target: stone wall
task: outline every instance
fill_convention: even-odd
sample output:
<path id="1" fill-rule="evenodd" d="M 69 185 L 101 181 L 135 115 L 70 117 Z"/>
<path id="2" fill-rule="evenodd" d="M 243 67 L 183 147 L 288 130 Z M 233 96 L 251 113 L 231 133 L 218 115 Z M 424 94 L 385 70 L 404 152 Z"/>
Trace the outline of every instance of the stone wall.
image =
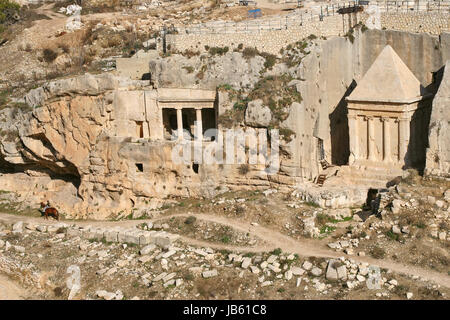
<path id="1" fill-rule="evenodd" d="M 449 14 L 441 13 L 440 14 L 436 13 L 431 14 L 429 13 L 386 13 L 381 14 L 381 23 L 382 27 L 388 29 L 415 32 L 424 32 L 437 35 L 445 31 L 450 31 L 450 18 Z"/>
<path id="2" fill-rule="evenodd" d="M 301 25 L 297 26 L 293 25 L 286 29 L 248 33 L 244 32 L 233 32 L 233 30 L 229 30 L 230 33 L 212 33 L 190 34 L 167 35 L 167 43 L 171 48 L 182 52 L 188 49 L 203 51 L 205 46 L 214 47 L 223 47 L 236 48 L 240 43 L 247 47 L 256 47 L 258 50 L 274 54 L 279 54 L 281 48 L 286 47 L 289 43 L 293 43 L 313 34 L 318 37 L 342 36 L 348 32 L 348 27 L 350 23 L 353 25 L 358 22 L 364 23 L 368 17 L 366 13 L 358 14 L 357 19 L 350 22 L 347 14 L 344 19 L 341 15 L 325 16 L 323 21 L 306 21 Z M 416 32 L 426 32 L 434 35 L 438 35 L 446 31 L 450 31 L 449 18 L 449 14 L 443 13 L 399 13 L 383 12 L 381 15 L 381 28 L 405 31 Z"/>
<path id="3" fill-rule="evenodd" d="M 337 15 L 326 18 L 322 21 L 311 21 L 305 22 L 303 26 L 293 27 L 288 29 L 280 30 L 267 31 L 255 33 L 234 33 L 215 34 L 211 33 L 207 34 L 195 34 L 167 35 L 167 44 L 171 46 L 170 48 L 180 51 L 184 51 L 188 49 L 203 51 L 206 45 L 210 47 L 223 47 L 236 48 L 240 43 L 247 47 L 255 47 L 260 51 L 275 54 L 279 54 L 281 49 L 289 44 L 300 40 L 313 34 L 318 37 L 322 36 L 327 37 L 344 34 L 342 17 Z"/>

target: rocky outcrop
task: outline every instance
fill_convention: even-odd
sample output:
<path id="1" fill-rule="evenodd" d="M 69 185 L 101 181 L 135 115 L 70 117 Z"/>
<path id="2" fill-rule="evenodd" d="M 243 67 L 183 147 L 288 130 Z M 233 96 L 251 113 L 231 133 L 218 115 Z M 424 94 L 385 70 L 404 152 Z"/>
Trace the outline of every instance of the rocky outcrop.
<path id="1" fill-rule="evenodd" d="M 264 106 L 262 100 L 258 99 L 259 100 L 252 101 L 248 103 L 245 114 L 245 123 L 250 126 L 255 127 L 268 127 L 271 122 L 272 118 L 271 110 L 266 106 Z"/>
<path id="2" fill-rule="evenodd" d="M 49 82 L 46 86 L 30 91 L 24 99 L 33 109 L 27 112 L 21 112 L 16 108 L 6 108 L 0 112 L 0 138 L 0 178 L 2 190 L 19 192 L 27 197 L 27 202 L 36 204 L 48 198 L 66 214 L 79 217 L 85 216 L 91 211 L 93 206 L 100 203 L 102 193 L 92 192 L 92 178 L 101 179 L 100 175 L 104 174 L 108 164 L 121 174 L 126 171 L 126 167 L 120 167 L 120 161 L 114 162 L 118 155 L 108 156 L 108 146 L 104 142 L 111 133 L 110 127 L 113 108 L 113 92 L 118 89 L 131 90 L 142 88 L 146 82 L 134 82 L 124 78 L 115 77 L 107 74 L 95 76 L 89 75 Z M 120 176 L 110 179 L 111 185 L 120 184 Z M 113 203 L 120 206 L 121 200 Z M 101 215 L 110 214 L 104 210 Z"/>
<path id="3" fill-rule="evenodd" d="M 147 81 L 131 81 L 109 75 L 87 75 L 79 77 L 54 81 L 43 87 L 31 91 L 24 99 L 34 108 L 28 111 L 8 107 L 0 111 L 0 184 L 2 190 L 16 192 L 21 195 L 20 201 L 35 207 L 42 201 L 50 200 L 67 217 L 103 219 L 111 216 L 142 215 L 161 206 L 165 198 L 172 196 L 215 196 L 221 189 L 221 184 L 240 187 L 268 184 L 268 175 L 259 171 L 251 172 L 242 177 L 237 167 L 203 164 L 194 169 L 193 163 L 179 163 L 174 160 L 173 151 L 179 145 L 164 138 L 161 118 L 162 110 L 158 105 L 179 97 L 184 104 L 189 98 L 204 104 L 209 98 L 214 100 L 215 92 L 189 89 L 155 89 L 149 86 Z M 147 136 L 142 138 L 136 129 L 139 123 Z"/>
<path id="4" fill-rule="evenodd" d="M 260 71 L 263 70 L 265 59 L 258 55 L 251 58 L 245 58 L 240 52 L 229 52 L 222 55 L 195 55 L 190 57 L 179 54 L 175 54 L 167 58 L 159 58 L 150 62 L 150 68 L 151 80 L 156 87 L 215 89 L 218 85 L 228 84 L 237 90 L 251 88 L 260 79 Z"/>
<path id="5" fill-rule="evenodd" d="M 449 108 L 450 104 L 450 60 L 448 60 L 444 68 L 440 87 L 433 101 L 432 110 L 429 128 L 429 147 L 427 148 L 426 159 L 426 174 L 431 176 L 450 177 L 450 112 Z"/>

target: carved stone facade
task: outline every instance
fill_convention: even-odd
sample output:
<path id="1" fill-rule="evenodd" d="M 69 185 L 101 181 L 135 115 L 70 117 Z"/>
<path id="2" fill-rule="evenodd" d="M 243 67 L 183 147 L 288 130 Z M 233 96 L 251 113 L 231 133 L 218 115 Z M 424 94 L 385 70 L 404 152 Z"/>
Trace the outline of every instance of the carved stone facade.
<path id="1" fill-rule="evenodd" d="M 364 76 L 354 91 L 346 99 L 348 103 L 348 118 L 350 145 L 349 165 L 354 165 L 395 167 L 402 169 L 410 167 L 423 168 L 427 143 L 427 135 L 430 109 L 431 95 L 426 93 L 418 80 L 390 46 L 386 46 Z"/>

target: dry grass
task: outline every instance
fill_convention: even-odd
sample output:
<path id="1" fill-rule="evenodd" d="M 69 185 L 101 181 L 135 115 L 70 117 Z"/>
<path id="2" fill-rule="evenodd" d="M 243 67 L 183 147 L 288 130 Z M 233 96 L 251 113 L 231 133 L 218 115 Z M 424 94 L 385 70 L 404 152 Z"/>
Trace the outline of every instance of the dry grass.
<path id="1" fill-rule="evenodd" d="M 43 53 L 43 57 L 44 61 L 48 63 L 52 63 L 58 56 L 58 53 L 54 50 L 50 48 L 45 48 L 42 53 Z"/>

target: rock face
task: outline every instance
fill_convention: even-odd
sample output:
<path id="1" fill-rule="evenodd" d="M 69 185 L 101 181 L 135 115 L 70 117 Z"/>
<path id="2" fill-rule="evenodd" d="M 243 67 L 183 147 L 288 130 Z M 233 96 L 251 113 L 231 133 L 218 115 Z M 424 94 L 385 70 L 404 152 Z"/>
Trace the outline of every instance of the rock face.
<path id="1" fill-rule="evenodd" d="M 175 54 L 168 58 L 159 58 L 151 61 L 150 66 L 151 80 L 157 88 L 161 87 L 180 88 L 193 88 L 214 89 L 218 86 L 224 84 L 228 84 L 237 90 L 243 88 L 250 88 L 259 80 L 260 72 L 264 67 L 264 58 L 260 56 L 256 56 L 248 59 L 244 58 L 240 52 L 229 52 L 222 55 L 214 55 L 205 59 L 199 55 L 195 55 L 191 57 L 184 56 L 180 54 Z"/>
<path id="2" fill-rule="evenodd" d="M 426 156 L 426 174 L 428 175 L 446 177 L 450 177 L 450 112 L 449 108 L 450 104 L 450 60 L 448 60 L 444 68 L 441 84 L 437 93 L 433 101 L 432 110 L 429 128 L 429 145 Z"/>
<path id="3" fill-rule="evenodd" d="M 103 219 L 110 216 L 127 215 L 134 208 L 133 216 L 141 216 L 148 211 L 160 207 L 165 197 L 172 196 L 215 196 L 221 184 L 229 183 L 241 186 L 240 178 L 247 184 L 254 184 L 250 175 L 244 179 L 236 168 L 229 167 L 219 168 L 218 164 L 203 164 L 194 169 L 193 163 L 177 162 L 173 156 L 175 148 L 182 146 L 166 137 L 167 125 L 165 110 L 173 107 L 171 103 L 192 104 L 210 109 L 216 101 L 216 91 L 206 90 L 155 88 L 149 86 L 148 81 L 133 81 L 109 75 L 85 76 L 54 81 L 43 87 L 30 91 L 24 99 L 33 109 L 22 113 L 9 107 L 0 111 L 0 184 L 5 191 L 17 192 L 27 197 L 26 201 L 36 208 L 41 201 L 48 200 L 67 217 Z M 259 185 L 269 185 L 268 174 L 256 172 L 254 178 Z M 205 112 L 205 124 L 208 119 Z"/>
<path id="4" fill-rule="evenodd" d="M 107 74 L 82 76 L 50 82 L 43 87 L 32 90 L 23 99 L 33 109 L 20 111 L 16 108 L 3 108 L 0 112 L 0 189 L 28 195 L 27 201 L 35 204 L 48 199 L 69 217 L 102 219 L 111 215 L 128 214 L 131 209 L 150 210 L 161 206 L 163 199 L 169 196 L 214 196 L 221 185 L 228 187 L 269 187 L 272 181 L 281 184 L 313 180 L 320 171 L 318 146 L 323 146 L 323 153 L 328 162 L 341 165 L 348 161 L 348 129 L 345 99 L 385 45 L 390 44 L 425 87 L 431 83 L 430 72 L 440 68 L 445 57 L 449 57 L 450 34 L 444 34 L 439 38 L 431 36 L 389 31 L 372 30 L 357 34 L 353 43 L 343 37 L 318 42 L 300 64 L 288 67 L 283 63 L 276 64 L 271 72 L 289 73 L 298 80 L 290 82 L 289 86 L 295 86 L 303 100 L 289 102 L 288 118 L 280 124 L 280 128 L 294 132 L 291 142 L 281 143 L 280 173 L 269 177 L 265 171 L 250 172 L 243 178 L 237 166 L 203 165 L 196 163 L 178 163 L 173 160 L 174 143 L 166 138 L 179 130 L 170 124 L 171 116 L 178 120 L 179 113 L 163 113 L 164 109 L 175 109 L 181 105 L 187 109 L 210 108 L 220 115 L 234 107 L 232 99 L 224 93 L 216 92 L 216 86 L 227 84 L 236 90 L 252 88 L 264 74 L 265 58 L 259 55 L 249 58 L 238 51 L 206 56 L 176 54 L 165 59 L 158 57 L 150 62 L 151 82 L 132 80 Z M 448 123 L 449 72 L 447 70 L 433 104 L 429 154 L 427 158 L 427 171 L 442 175 L 449 172 Z M 248 104 L 245 114 L 245 126 L 267 127 L 275 115 L 258 99 Z M 340 194 L 334 199 L 321 192 L 314 196 L 321 205 L 333 207 L 344 207 L 355 198 L 365 199 L 365 194 Z M 182 114 L 181 119 L 202 116 L 205 124 L 210 123 L 210 129 L 216 125 L 213 112 L 204 114 L 191 110 L 192 114 Z M 311 223 L 310 234 L 317 234 L 317 228 Z M 422 48 L 411 53 L 410 48 Z M 142 213 L 133 213 L 137 218 Z"/>
<path id="5" fill-rule="evenodd" d="M 270 122 L 271 122 L 272 118 L 271 110 L 266 106 L 264 106 L 262 100 L 256 100 L 248 103 L 248 105 L 245 114 L 245 123 L 250 126 L 255 127 L 265 127 L 269 126 Z"/>
<path id="6" fill-rule="evenodd" d="M 323 152 L 327 161 L 334 164 L 343 165 L 348 164 L 349 152 L 349 132 L 345 97 L 349 95 L 383 49 L 387 44 L 391 46 L 425 88 L 433 82 L 432 73 L 443 66 L 450 53 L 449 41 L 450 33 L 442 33 L 440 37 L 431 36 L 427 34 L 420 34 L 396 31 L 372 30 L 363 31 L 356 32 L 353 43 L 347 39 L 337 37 L 321 42 L 312 49 L 311 53 L 304 58 L 295 73 L 303 80 L 297 84 L 297 90 L 302 93 L 303 100 L 293 112 L 296 118 L 294 131 L 300 139 L 295 139 L 293 149 L 293 158 L 301 169 L 299 175 L 305 180 L 311 180 L 318 175 L 320 171 L 319 166 L 312 165 L 318 162 L 319 153 L 318 146 L 323 145 Z"/>

